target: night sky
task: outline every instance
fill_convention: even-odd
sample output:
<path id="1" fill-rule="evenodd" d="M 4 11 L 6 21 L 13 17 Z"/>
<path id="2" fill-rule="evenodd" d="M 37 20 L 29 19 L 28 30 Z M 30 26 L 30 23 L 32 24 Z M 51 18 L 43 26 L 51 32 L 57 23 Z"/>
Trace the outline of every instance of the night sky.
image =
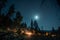
<path id="1" fill-rule="evenodd" d="M 43 4 L 42 1 L 44 0 L 8 0 L 5 11 L 6 13 L 8 9 L 11 4 L 15 4 L 15 6 L 16 10 L 20 11 L 23 17 L 23 22 L 26 22 L 28 25 L 29 27 L 31 19 L 35 20 L 33 19 L 36 19 L 33 17 L 37 15 L 39 18 L 37 20 L 38 24 L 41 30 L 42 29 L 47 30 L 51 30 L 53 26 L 56 30 L 58 27 L 59 25 L 60 27 L 60 8 L 57 4 L 56 0 L 45 0 Z M 41 4 L 42 4 L 42 5 L 41 6 Z M 42 28 L 42 26 L 43 26 L 43 27 Z"/>

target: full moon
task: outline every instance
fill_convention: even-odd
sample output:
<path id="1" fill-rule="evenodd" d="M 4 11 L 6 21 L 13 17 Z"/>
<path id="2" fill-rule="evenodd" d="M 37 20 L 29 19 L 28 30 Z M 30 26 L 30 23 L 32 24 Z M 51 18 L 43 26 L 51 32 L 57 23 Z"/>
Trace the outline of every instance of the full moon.
<path id="1" fill-rule="evenodd" d="M 37 20 L 39 17 L 37 16 L 33 17 Z"/>

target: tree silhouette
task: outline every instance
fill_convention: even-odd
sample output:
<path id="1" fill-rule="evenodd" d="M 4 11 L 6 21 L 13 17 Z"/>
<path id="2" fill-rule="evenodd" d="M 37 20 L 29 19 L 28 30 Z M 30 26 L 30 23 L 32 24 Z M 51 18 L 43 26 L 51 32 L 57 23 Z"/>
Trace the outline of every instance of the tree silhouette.
<path id="1" fill-rule="evenodd" d="M 4 6 L 5 8 L 5 5 L 7 1 L 8 0 L 0 0 L 0 14 L 1 16 L 1 11 Z"/>
<path id="2" fill-rule="evenodd" d="M 14 20 L 14 25 L 19 28 L 20 28 L 22 20 L 23 17 L 21 15 L 19 11 L 16 13 L 16 18 Z"/>
<path id="3" fill-rule="evenodd" d="M 52 29 L 53 33 L 55 30 L 53 26 Z"/>
<path id="4" fill-rule="evenodd" d="M 10 27 L 11 29 L 13 22 L 11 18 L 11 17 L 15 11 L 14 5 L 11 5 L 9 9 L 7 14 L 5 16 L 4 13 L 0 16 L 0 26 L 5 29 L 6 27 Z"/>
<path id="5" fill-rule="evenodd" d="M 0 28 L 4 28 L 3 27 L 4 20 L 3 20 L 5 16 L 3 16 L 5 15 L 1 13 L 2 9 L 3 8 L 4 8 L 7 1 L 8 0 L 0 0 Z"/>
<path id="6" fill-rule="evenodd" d="M 6 16 L 10 17 L 11 16 L 14 14 L 15 10 L 14 4 L 13 3 L 10 7 Z"/>
<path id="7" fill-rule="evenodd" d="M 2 28 L 6 28 L 4 27 L 6 23 L 3 22 L 5 21 L 4 18 L 5 18 L 4 13 L 3 13 L 0 18 L 0 27 Z"/>
<path id="8" fill-rule="evenodd" d="M 52 34 L 56 33 L 55 32 L 55 30 L 53 26 L 52 28 Z"/>
<path id="9" fill-rule="evenodd" d="M 21 24 L 21 28 L 27 28 L 27 26 L 26 22 Z"/>
<path id="10" fill-rule="evenodd" d="M 36 20 L 34 22 L 34 26 L 36 31 L 39 31 L 40 29 L 38 26 L 38 24 Z"/>
<path id="11" fill-rule="evenodd" d="M 12 4 L 9 9 L 7 14 L 6 15 L 4 19 L 4 22 L 7 28 L 8 27 L 10 26 L 10 28 L 13 23 L 12 19 L 11 18 L 11 17 L 15 11 L 14 4 Z"/>
<path id="12" fill-rule="evenodd" d="M 24 27 L 27 28 L 27 25 L 25 21 Z"/>
<path id="13" fill-rule="evenodd" d="M 60 35 L 60 25 L 58 28 L 58 32 Z"/>
<path id="14" fill-rule="evenodd" d="M 31 29 L 34 29 L 34 26 L 32 18 L 31 21 Z"/>

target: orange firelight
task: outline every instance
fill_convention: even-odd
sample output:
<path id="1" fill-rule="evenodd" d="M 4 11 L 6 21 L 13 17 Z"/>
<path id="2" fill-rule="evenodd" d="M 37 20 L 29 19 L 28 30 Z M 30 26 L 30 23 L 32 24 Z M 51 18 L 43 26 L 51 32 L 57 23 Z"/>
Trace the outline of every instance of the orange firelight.
<path id="1" fill-rule="evenodd" d="M 32 32 L 28 31 L 26 31 L 25 34 L 29 37 L 30 37 L 34 34 Z"/>
<path id="2" fill-rule="evenodd" d="M 45 35 L 48 36 L 49 34 L 47 31 Z"/>

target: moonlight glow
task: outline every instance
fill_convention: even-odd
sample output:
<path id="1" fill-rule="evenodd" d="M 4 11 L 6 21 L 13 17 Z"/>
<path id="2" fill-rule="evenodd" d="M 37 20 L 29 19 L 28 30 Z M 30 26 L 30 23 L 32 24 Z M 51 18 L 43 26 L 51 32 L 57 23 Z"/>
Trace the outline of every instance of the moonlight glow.
<path id="1" fill-rule="evenodd" d="M 37 20 L 39 17 L 37 16 L 33 17 Z"/>

